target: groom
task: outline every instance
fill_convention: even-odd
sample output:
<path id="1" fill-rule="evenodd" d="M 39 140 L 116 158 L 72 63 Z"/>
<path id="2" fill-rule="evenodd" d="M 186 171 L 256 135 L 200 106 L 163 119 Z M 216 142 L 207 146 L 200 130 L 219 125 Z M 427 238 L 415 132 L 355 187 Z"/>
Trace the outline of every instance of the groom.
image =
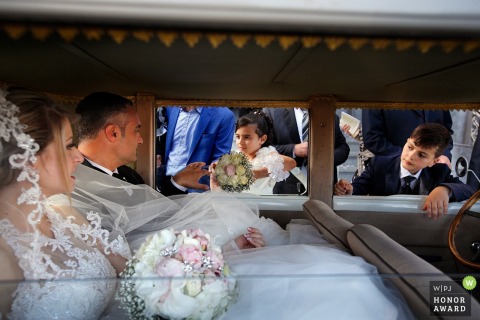
<path id="1" fill-rule="evenodd" d="M 138 145 L 144 143 L 139 131 L 141 124 L 135 108 L 131 101 L 121 96 L 106 92 L 96 92 L 90 94 L 80 101 L 75 112 L 81 116 L 76 125 L 76 130 L 79 143 L 78 148 L 85 158 L 83 165 L 123 180 L 133 184 L 144 184 L 143 178 L 134 170 L 125 164 L 136 162 Z M 163 186 L 161 191 L 163 195 L 167 196 L 187 193 L 187 188 L 208 190 L 208 186 L 197 182 L 202 177 L 209 174 L 208 170 L 202 169 L 205 163 L 197 162 L 190 165 L 175 175 Z"/>

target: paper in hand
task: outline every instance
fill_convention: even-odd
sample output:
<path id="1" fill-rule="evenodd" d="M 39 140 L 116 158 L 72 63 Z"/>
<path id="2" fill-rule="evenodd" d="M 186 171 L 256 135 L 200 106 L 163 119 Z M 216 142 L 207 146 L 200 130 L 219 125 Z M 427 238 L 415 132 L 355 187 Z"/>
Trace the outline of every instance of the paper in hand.
<path id="1" fill-rule="evenodd" d="M 340 128 L 343 128 L 344 125 L 348 125 L 350 128 L 349 127 L 349 132 L 354 139 L 359 134 L 360 120 L 344 112 L 341 112 L 341 116 L 339 126 L 340 124 Z"/>

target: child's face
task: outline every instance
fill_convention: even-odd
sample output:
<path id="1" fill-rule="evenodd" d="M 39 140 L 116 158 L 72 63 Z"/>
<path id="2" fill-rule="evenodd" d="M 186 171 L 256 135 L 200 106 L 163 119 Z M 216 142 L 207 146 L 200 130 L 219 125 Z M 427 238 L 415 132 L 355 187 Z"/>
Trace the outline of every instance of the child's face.
<path id="1" fill-rule="evenodd" d="M 414 174 L 420 170 L 426 167 L 430 167 L 438 162 L 438 157 L 435 157 L 435 148 L 423 148 L 415 145 L 414 141 L 410 137 L 404 146 L 401 156 L 401 164 L 403 168 Z"/>
<path id="2" fill-rule="evenodd" d="M 249 159 L 253 159 L 257 151 L 261 148 L 263 143 L 266 141 L 267 137 L 265 134 L 261 138 L 256 132 L 257 124 L 251 124 L 237 129 L 235 137 L 236 141 L 236 145 L 239 151 L 245 154 Z"/>

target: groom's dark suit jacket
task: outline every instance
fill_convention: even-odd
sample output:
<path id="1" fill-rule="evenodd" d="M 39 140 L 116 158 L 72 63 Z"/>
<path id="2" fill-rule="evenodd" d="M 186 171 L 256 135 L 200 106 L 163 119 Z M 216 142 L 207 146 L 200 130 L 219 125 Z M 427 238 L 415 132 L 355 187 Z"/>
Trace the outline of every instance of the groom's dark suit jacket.
<path id="1" fill-rule="evenodd" d="M 374 156 L 371 160 L 365 171 L 352 182 L 353 188 L 353 195 L 370 195 L 387 196 L 401 193 L 400 164 L 400 156 Z M 446 186 L 451 190 L 450 201 L 462 201 L 468 199 L 474 192 L 472 188 L 451 175 L 451 171 L 447 165 L 438 163 L 431 167 L 427 167 L 422 170 L 413 192 L 419 195 L 427 195 L 435 188 L 439 186 Z"/>
<path id="2" fill-rule="evenodd" d="M 297 125 L 294 109 L 270 108 L 266 108 L 262 110 L 272 119 L 274 127 L 274 132 L 273 145 L 279 153 L 286 156 L 293 157 L 293 152 L 295 145 L 301 142 Z M 335 116 L 335 127 L 334 172 L 334 181 L 337 181 L 337 172 L 336 167 L 346 161 L 349 155 L 350 149 L 339 126 L 339 117 Z M 297 194 L 297 184 L 299 180 L 291 174 L 286 180 L 276 183 L 273 190 L 273 194 Z M 306 159 L 305 157 L 294 157 L 297 163 L 297 167 L 302 167 Z M 301 194 L 304 190 L 302 186 Z"/>
<path id="3" fill-rule="evenodd" d="M 145 183 L 142 177 L 133 169 L 125 165 L 117 168 L 118 174 L 122 177 L 116 177 L 120 179 L 136 185 Z M 94 166 L 86 159 L 81 163 L 84 165 L 88 167 L 96 170 L 103 173 L 108 174 L 99 168 Z"/>
<path id="4" fill-rule="evenodd" d="M 118 177 L 118 178 L 125 181 L 136 185 L 145 183 L 142 177 L 133 169 L 125 165 L 117 168 L 118 173 L 122 177 Z M 173 195 L 182 194 L 186 193 L 178 189 L 172 184 L 169 179 L 168 183 L 164 183 L 161 192 L 164 196 L 168 196 Z M 107 174 L 107 173 L 96 167 L 92 165 L 89 161 L 85 159 L 82 164 L 88 167 L 96 170 L 103 173 Z"/>

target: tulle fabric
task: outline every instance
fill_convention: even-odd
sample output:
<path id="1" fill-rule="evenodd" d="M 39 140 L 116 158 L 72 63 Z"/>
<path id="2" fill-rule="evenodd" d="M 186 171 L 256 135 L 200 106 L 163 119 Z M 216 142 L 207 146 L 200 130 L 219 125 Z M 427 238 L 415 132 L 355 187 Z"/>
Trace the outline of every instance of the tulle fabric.
<path id="1" fill-rule="evenodd" d="M 247 227 L 252 226 L 259 228 L 265 236 L 267 247 L 258 249 L 229 250 L 223 254 L 237 280 L 239 290 L 237 300 L 220 319 L 320 319 L 410 319 L 414 318 L 400 294 L 377 274 L 376 268 L 363 260 L 340 250 L 325 240 L 314 226 L 305 220 L 293 220 L 285 230 L 271 220 L 258 216 L 258 209 L 226 193 L 210 193 L 194 194 L 172 199 L 166 198 L 149 187 L 130 185 L 82 166 L 77 173 L 77 187 L 73 196 L 72 205 L 84 212 L 94 209 L 100 211 L 105 220 L 105 225 L 115 234 L 125 233 L 132 251 L 137 250 L 148 234 L 166 228 L 182 229 L 189 228 L 200 228 L 211 236 L 217 244 L 229 247 L 233 239 L 246 232 Z M 112 306 L 107 312 L 105 319 L 117 319 L 125 317 L 125 313 Z"/>

